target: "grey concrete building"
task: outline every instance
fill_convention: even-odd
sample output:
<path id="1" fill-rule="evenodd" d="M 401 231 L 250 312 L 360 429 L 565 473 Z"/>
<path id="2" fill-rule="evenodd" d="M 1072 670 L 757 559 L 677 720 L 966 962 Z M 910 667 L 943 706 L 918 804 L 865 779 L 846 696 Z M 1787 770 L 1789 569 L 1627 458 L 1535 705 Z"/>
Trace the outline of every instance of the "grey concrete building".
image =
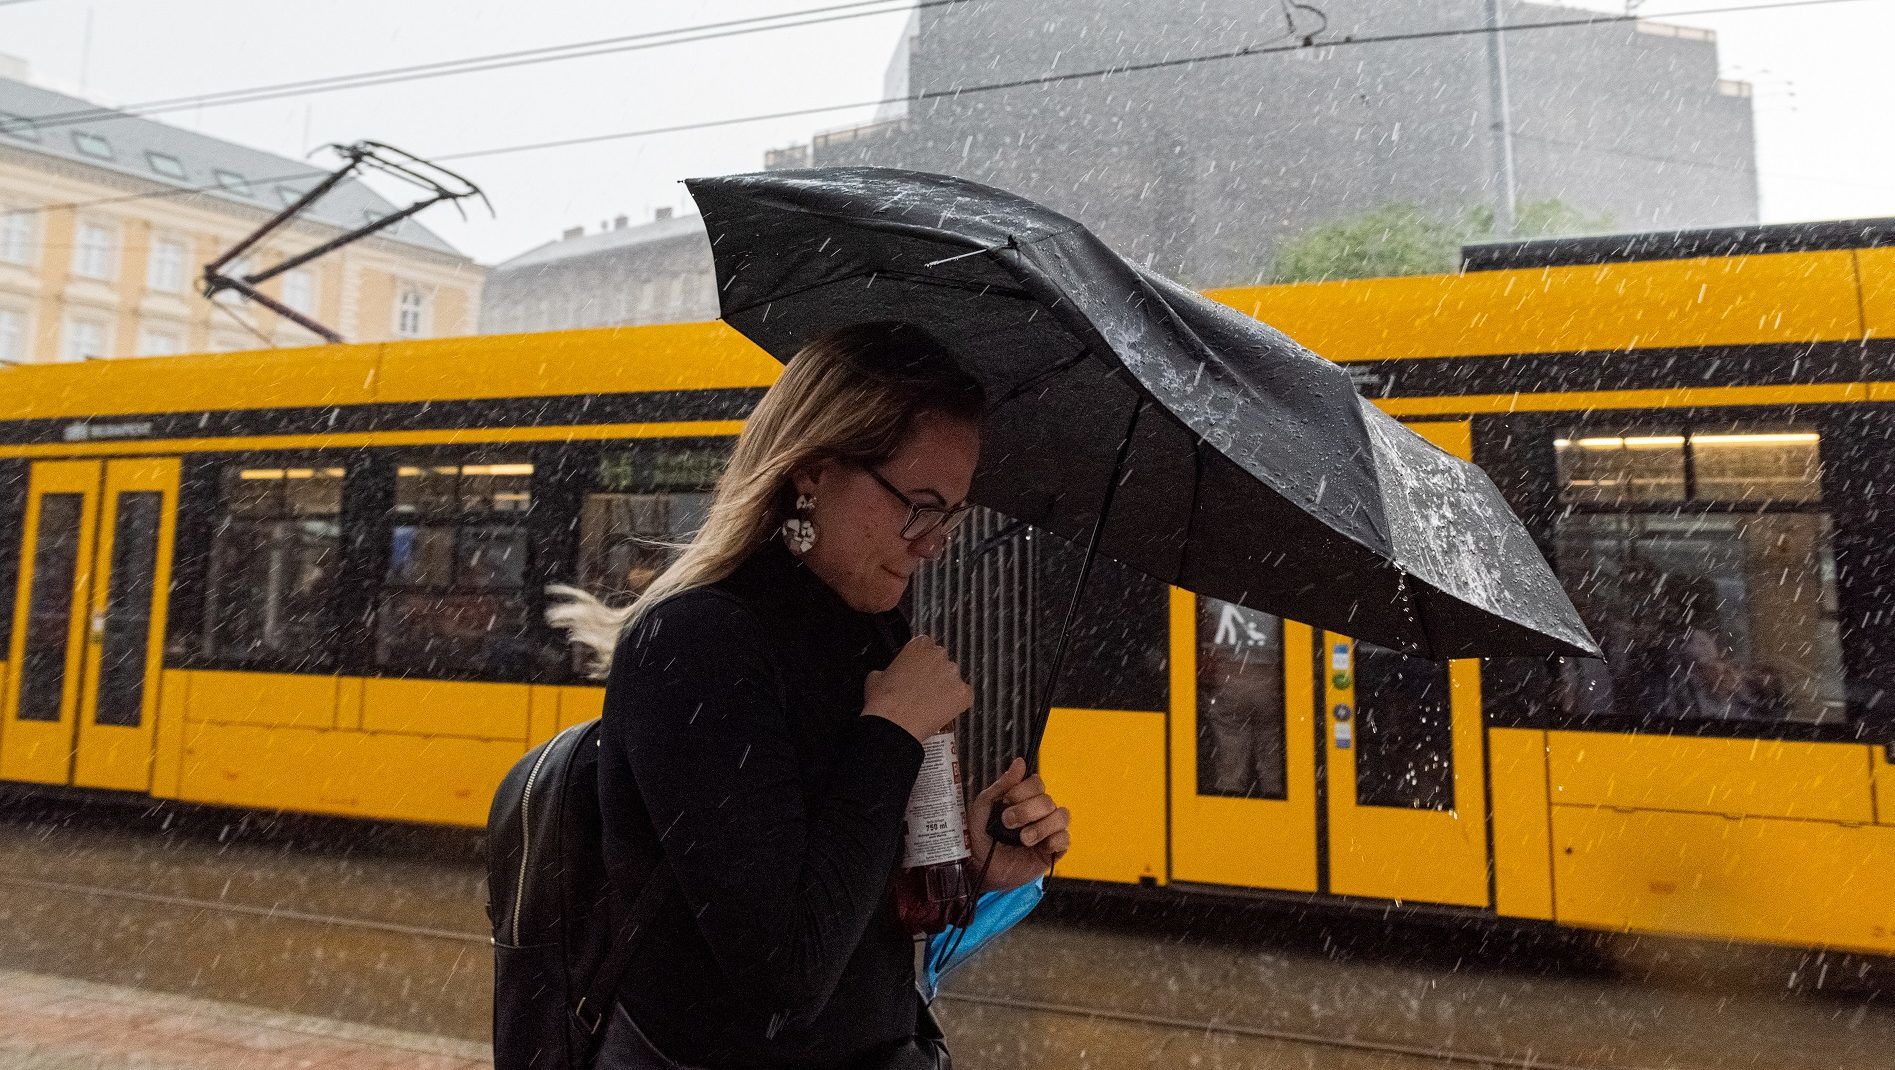
<path id="1" fill-rule="evenodd" d="M 1270 53 L 1004 90 L 942 96 L 770 155 L 769 166 L 879 164 L 958 173 L 1040 200 L 1083 221 L 1121 252 L 1200 287 L 1266 279 L 1277 244 L 1313 224 L 1403 201 L 1445 217 L 1497 199 L 1486 36 L 1470 35 Z M 1504 39 L 1520 202 L 1554 199 L 1623 230 L 1754 223 L 1757 193 L 1749 86 L 1719 79 L 1715 37 L 1708 31 L 1645 21 L 1573 28 L 1511 30 Z M 920 95 L 1164 59 L 1291 44 L 1283 7 L 1248 0 L 1153 4 L 1145 0 L 1056 0 L 1025 10 L 1009 0 L 977 0 L 919 9 L 887 78 Z M 1360 0 L 1322 5 L 1329 19 L 1321 41 L 1483 26 L 1483 0 Z M 1586 17 L 1597 12 L 1507 0 L 1502 17 L 1512 26 Z M 1293 10 L 1298 34 L 1316 33 L 1322 20 L 1308 7 Z"/>
<path id="2" fill-rule="evenodd" d="M 569 229 L 559 238 L 495 266 L 488 274 L 479 321 L 483 333 L 506 333 L 712 319 L 718 314 L 709 245 L 698 216 L 674 217 L 668 209 L 659 209 L 654 220 L 635 225 L 622 215 L 589 234 L 583 226 Z"/>
<path id="3" fill-rule="evenodd" d="M 957 173 L 1037 199 L 1084 222 L 1122 253 L 1200 288 L 1268 281 L 1279 244 L 1309 227 L 1394 203 L 1411 203 L 1444 219 L 1496 202 L 1495 149 L 1485 36 L 1480 34 L 1269 53 L 997 91 L 952 94 L 957 89 L 1292 42 L 1282 6 L 1256 0 L 1051 0 L 1025 7 L 1014 0 L 972 0 L 917 9 L 885 74 L 884 96 L 948 94 L 911 105 L 884 106 L 869 124 L 825 132 L 765 156 L 766 168 L 869 164 Z M 1648 21 L 1576 28 L 1512 30 L 1504 38 L 1519 202 L 1554 200 L 1620 231 L 1755 222 L 1757 185 L 1748 85 L 1719 79 L 1716 41 L 1711 32 Z M 496 267 L 486 284 L 482 329 L 511 331 L 708 318 L 717 314 L 707 243 L 695 216 L 632 226 L 574 232 Z M 1296 32 L 1331 40 L 1482 26 L 1483 0 L 1358 0 L 1329 4 L 1326 28 L 1308 5 L 1293 7 Z M 1505 1 L 1504 20 L 1513 25 L 1585 18 L 1596 11 Z"/>

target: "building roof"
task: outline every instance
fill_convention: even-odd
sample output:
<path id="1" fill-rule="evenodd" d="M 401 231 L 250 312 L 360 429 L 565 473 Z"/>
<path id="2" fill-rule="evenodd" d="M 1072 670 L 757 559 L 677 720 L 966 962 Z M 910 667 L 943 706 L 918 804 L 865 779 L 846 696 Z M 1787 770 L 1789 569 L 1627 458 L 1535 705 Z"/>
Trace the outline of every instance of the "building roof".
<path id="1" fill-rule="evenodd" d="M 33 119 L 101 109 L 100 105 L 24 82 L 0 77 L 0 146 L 40 154 L 166 186 L 203 189 L 202 195 L 274 214 L 320 180 L 321 164 L 288 158 L 136 116 L 119 112 L 80 122 L 39 126 Z M 321 198 L 303 218 L 350 230 L 398 209 L 362 182 L 351 179 Z M 381 232 L 376 236 L 439 253 L 462 256 L 458 250 L 411 218 Z"/>
<path id="2" fill-rule="evenodd" d="M 536 247 L 495 266 L 496 273 L 610 252 L 622 251 L 679 238 L 704 235 L 703 221 L 698 215 L 685 215 L 553 241 Z"/>

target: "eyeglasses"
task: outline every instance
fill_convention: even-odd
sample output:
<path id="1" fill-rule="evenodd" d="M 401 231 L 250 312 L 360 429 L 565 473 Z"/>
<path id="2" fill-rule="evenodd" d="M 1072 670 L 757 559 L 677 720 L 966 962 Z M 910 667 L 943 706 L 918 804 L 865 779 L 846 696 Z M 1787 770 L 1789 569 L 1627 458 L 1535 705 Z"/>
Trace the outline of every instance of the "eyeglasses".
<path id="1" fill-rule="evenodd" d="M 945 536 L 951 536 L 971 511 L 972 503 L 965 502 L 951 507 L 936 506 L 915 501 L 893 484 L 873 467 L 862 466 L 872 478 L 909 509 L 909 516 L 900 531 L 900 536 L 906 540 L 913 541 L 939 533 Z"/>

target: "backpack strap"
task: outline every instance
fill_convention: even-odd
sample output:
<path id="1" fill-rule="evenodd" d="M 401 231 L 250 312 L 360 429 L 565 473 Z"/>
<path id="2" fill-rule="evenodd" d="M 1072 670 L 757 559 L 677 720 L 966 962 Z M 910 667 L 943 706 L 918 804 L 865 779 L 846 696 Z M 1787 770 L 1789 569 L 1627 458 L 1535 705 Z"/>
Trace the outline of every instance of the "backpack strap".
<path id="1" fill-rule="evenodd" d="M 596 1035 L 607 1017 L 618 990 L 630 967 L 641 930 L 652 920 L 662 899 L 664 862 L 660 859 L 654 867 L 630 913 L 628 924 L 618 930 L 607 954 L 595 972 L 586 991 L 571 1010 L 572 1016 L 586 1035 Z"/>

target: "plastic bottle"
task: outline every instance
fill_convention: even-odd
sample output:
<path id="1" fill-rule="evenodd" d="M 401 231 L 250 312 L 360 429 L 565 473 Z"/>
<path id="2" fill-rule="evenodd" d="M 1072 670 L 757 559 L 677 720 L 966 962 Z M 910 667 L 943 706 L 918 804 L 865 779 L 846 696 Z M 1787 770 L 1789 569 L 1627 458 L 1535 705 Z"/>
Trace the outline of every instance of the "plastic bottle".
<path id="1" fill-rule="evenodd" d="M 976 895 L 955 735 L 946 731 L 924 740 L 924 759 L 905 812 L 903 861 L 894 883 L 898 916 L 903 925 L 916 934 L 932 934 L 963 920 Z"/>

